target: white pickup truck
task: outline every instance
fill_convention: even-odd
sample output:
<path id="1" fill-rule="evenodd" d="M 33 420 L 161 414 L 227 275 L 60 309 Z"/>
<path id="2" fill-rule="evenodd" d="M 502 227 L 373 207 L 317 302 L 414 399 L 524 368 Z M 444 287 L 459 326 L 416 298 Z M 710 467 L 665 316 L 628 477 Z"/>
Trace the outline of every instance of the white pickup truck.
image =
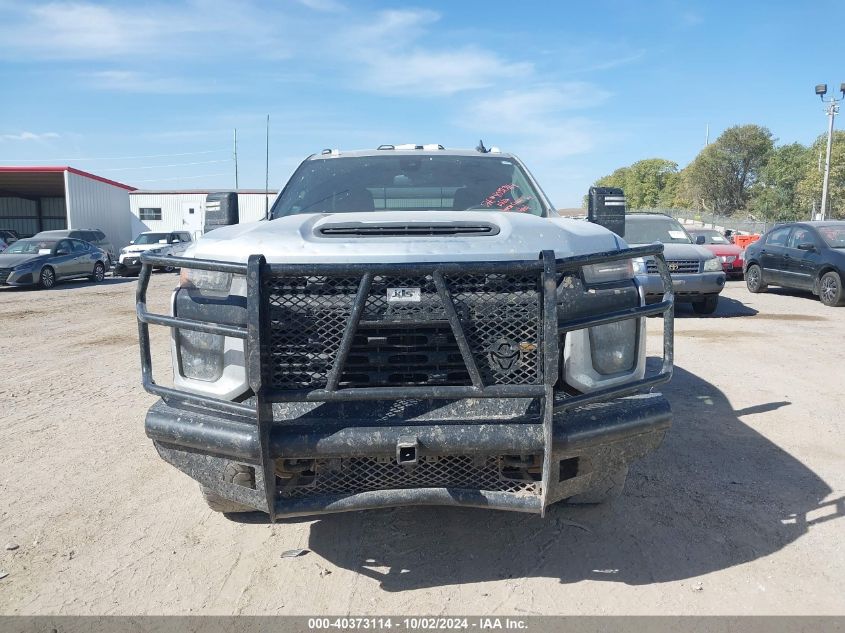
<path id="1" fill-rule="evenodd" d="M 145 428 L 162 458 L 198 481 L 210 506 L 222 512 L 262 511 L 275 518 L 403 505 L 454 505 L 543 513 L 550 503 L 566 499 L 596 503 L 621 492 L 630 463 L 656 448 L 672 422 L 668 401 L 651 389 L 669 379 L 672 367 L 673 298 L 661 244 L 632 248 L 604 226 L 561 218 L 518 157 L 497 151 L 447 150 L 438 145 L 382 146 L 376 150 L 345 152 L 329 149 L 305 159 L 276 199 L 266 220 L 216 228 L 189 247 L 183 258 L 143 253 L 137 303 L 144 388 L 162 398 L 147 413 Z M 146 293 L 152 267 L 182 268 L 170 315 L 147 311 Z M 153 381 L 149 325 L 172 328 L 173 386 Z M 634 270 L 652 256 L 666 287 L 660 301 L 648 306 Z M 663 314 L 663 363 L 646 372 L 646 316 Z"/>

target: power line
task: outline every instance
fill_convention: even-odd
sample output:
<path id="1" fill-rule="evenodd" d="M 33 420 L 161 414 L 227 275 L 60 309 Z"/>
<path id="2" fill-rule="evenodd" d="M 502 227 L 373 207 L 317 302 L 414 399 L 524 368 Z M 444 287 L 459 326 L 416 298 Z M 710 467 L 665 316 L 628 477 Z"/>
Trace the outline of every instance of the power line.
<path id="1" fill-rule="evenodd" d="M 194 162 L 171 164 L 153 165 L 132 167 L 114 168 L 104 169 L 98 170 L 104 172 L 127 171 L 146 169 L 166 168 L 175 167 L 191 166 L 211 164 L 227 163 L 231 161 L 231 159 L 224 159 L 222 160 L 200 161 Z"/>
<path id="2" fill-rule="evenodd" d="M 219 173 L 207 174 L 192 176 L 166 178 L 150 179 L 138 180 L 134 182 L 154 182 L 177 181 L 195 179 L 206 178 L 229 175 L 228 171 L 227 172 Z"/>
<path id="3" fill-rule="evenodd" d="M 88 158 L 82 157 L 60 158 L 38 159 L 24 159 L 20 160 L 8 159 L 2 159 L 0 162 L 7 163 L 42 163 L 72 161 L 97 161 L 120 160 L 128 160 L 152 158 L 161 158 L 202 155 L 227 152 L 230 150 L 221 150 L 213 150 L 167 154 L 147 155 L 112 157 L 104 157 Z"/>

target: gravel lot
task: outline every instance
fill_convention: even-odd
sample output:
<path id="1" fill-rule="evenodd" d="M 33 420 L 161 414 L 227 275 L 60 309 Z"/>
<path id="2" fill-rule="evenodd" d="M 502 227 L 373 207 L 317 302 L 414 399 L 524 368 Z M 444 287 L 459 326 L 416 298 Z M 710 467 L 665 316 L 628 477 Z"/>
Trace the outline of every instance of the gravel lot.
<path id="1" fill-rule="evenodd" d="M 726 614 L 845 613 L 845 531 L 845 445 L 843 381 L 845 309 L 826 308 L 807 294 L 778 290 L 751 296 L 741 282 L 730 282 L 715 317 L 701 319 L 684 306 L 678 309 L 675 378 L 664 390 L 672 403 L 676 421 L 661 449 L 633 468 L 624 497 L 609 506 L 586 508 L 555 506 L 546 517 L 465 509 L 410 508 L 341 515 L 269 525 L 258 516 L 237 523 L 207 509 L 194 482 L 160 460 L 143 431 L 144 410 L 155 400 L 140 388 L 133 280 L 107 279 L 102 285 L 71 281 L 51 291 L 0 289 L 0 407 L 3 411 L 0 492 L 0 544 L 20 547 L 0 550 L 0 613 L 7 614 L 634 614 Z M 176 276 L 157 273 L 150 292 L 161 310 Z M 155 366 L 167 367 L 166 331 L 153 327 Z M 279 557 L 293 547 L 310 550 L 298 558 Z M 658 334 L 662 322 L 651 318 L 648 331 Z"/>

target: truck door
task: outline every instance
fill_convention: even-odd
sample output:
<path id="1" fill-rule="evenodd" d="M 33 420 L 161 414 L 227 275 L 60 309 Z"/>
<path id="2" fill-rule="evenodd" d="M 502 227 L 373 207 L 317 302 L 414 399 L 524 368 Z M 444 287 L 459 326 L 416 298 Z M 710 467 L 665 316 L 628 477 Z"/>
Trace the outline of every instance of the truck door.
<path id="1" fill-rule="evenodd" d="M 814 284 L 815 272 L 819 265 L 820 254 L 818 241 L 808 227 L 797 226 L 793 228 L 788 242 L 786 252 L 788 274 L 794 284 L 811 291 Z M 802 250 L 797 247 L 801 244 L 813 244 L 816 250 Z"/>
<path id="2" fill-rule="evenodd" d="M 785 256 L 788 239 L 792 226 L 786 226 L 774 230 L 769 234 L 761 250 L 761 266 L 763 270 L 763 275 L 765 282 L 777 285 L 792 285 L 789 279 L 789 275 L 785 274 L 786 262 Z"/>

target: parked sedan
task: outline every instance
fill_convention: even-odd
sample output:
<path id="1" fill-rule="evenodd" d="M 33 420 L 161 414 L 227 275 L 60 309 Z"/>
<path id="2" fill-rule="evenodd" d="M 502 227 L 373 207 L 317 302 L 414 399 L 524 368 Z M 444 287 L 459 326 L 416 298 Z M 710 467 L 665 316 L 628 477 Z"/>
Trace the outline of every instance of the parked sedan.
<path id="1" fill-rule="evenodd" d="M 778 225 L 745 249 L 745 277 L 749 292 L 756 293 L 764 291 L 768 285 L 773 285 L 808 290 L 819 296 L 822 303 L 829 306 L 845 305 L 845 291 L 842 284 L 845 279 L 845 221 L 818 221 Z"/>
<path id="2" fill-rule="evenodd" d="M 101 230 L 97 229 L 65 229 L 63 230 L 54 230 L 42 231 L 34 236 L 35 238 L 56 240 L 63 238 L 68 238 L 80 240 L 90 243 L 107 254 L 106 265 L 107 271 L 117 259 L 117 252 L 112 244 Z"/>
<path id="3" fill-rule="evenodd" d="M 743 250 L 732 243 L 725 235 L 714 229 L 687 229 L 695 244 L 703 246 L 719 258 L 724 272 L 729 277 L 741 278 L 743 274 Z"/>
<path id="4" fill-rule="evenodd" d="M 86 277 L 97 282 L 102 281 L 105 275 L 108 253 L 91 244 L 77 239 L 42 239 L 30 238 L 17 241 L 0 254 L 0 285 L 19 286 L 36 285 L 42 288 L 52 288 L 58 280 Z"/>

